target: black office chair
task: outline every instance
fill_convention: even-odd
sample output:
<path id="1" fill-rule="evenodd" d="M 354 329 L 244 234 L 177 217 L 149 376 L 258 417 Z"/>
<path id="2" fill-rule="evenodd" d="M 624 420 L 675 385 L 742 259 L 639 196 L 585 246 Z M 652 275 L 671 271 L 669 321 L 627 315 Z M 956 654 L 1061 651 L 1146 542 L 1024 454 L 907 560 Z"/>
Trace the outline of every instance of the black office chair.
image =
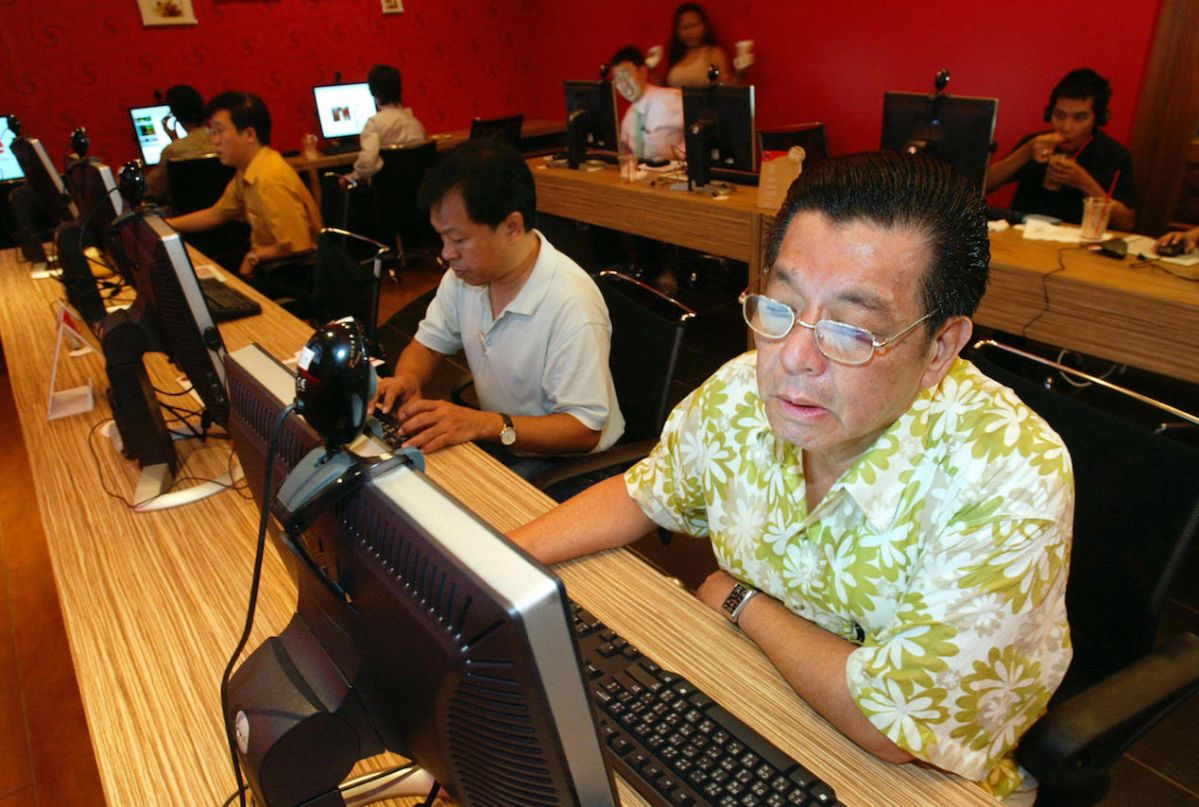
<path id="1" fill-rule="evenodd" d="M 787 126 L 758 129 L 759 152 L 772 151 L 786 151 L 795 146 L 801 146 L 805 150 L 804 169 L 807 170 L 828 159 L 829 151 L 827 136 L 824 124 L 820 122 L 815 122 Z"/>
<path id="2" fill-rule="evenodd" d="M 533 485 L 552 494 L 559 485 L 583 477 L 596 481 L 624 470 L 648 454 L 655 444 L 673 402 L 672 389 L 676 367 L 687 323 L 697 315 L 693 310 L 647 285 L 613 270 L 605 270 L 598 275 L 598 283 L 607 304 L 612 324 L 612 335 L 609 362 L 618 400 L 625 420 L 625 431 L 619 443 L 604 451 L 580 457 L 552 468 L 530 479 Z"/>
<path id="3" fill-rule="evenodd" d="M 518 114 L 513 116 L 490 119 L 476 118 L 472 120 L 470 139 L 498 138 L 510 144 L 519 151 L 521 147 L 523 120 L 523 114 Z"/>
<path id="4" fill-rule="evenodd" d="M 321 192 L 320 209 L 322 221 L 326 227 L 334 228 L 356 232 L 363 231 L 363 223 L 351 219 L 352 198 L 367 190 L 356 183 L 348 188 L 343 188 L 339 182 L 343 174 L 330 171 L 322 173 L 320 178 Z"/>
<path id="5" fill-rule="evenodd" d="M 324 228 L 318 236 L 315 271 L 313 277 L 312 299 L 313 317 L 318 324 L 351 315 L 358 321 L 369 343 L 378 351 L 377 320 L 383 262 L 390 250 L 386 245 L 360 235 L 337 228 Z"/>
<path id="6" fill-rule="evenodd" d="M 215 153 L 198 157 L 167 160 L 166 167 L 173 215 L 181 215 L 210 207 L 218 201 L 235 173 L 235 168 L 223 165 Z M 211 230 L 183 235 L 184 240 L 230 271 L 236 271 L 249 248 L 249 225 L 242 222 L 229 222 Z"/>
<path id="7" fill-rule="evenodd" d="M 1020 741 L 1016 758 L 1041 782 L 1037 805 L 1091 805 L 1100 800 L 1110 787 L 1109 767 L 1150 728 L 1199 689 L 1199 637 L 1183 632 L 1155 649 L 1160 613 L 1199 526 L 1199 451 L 1157 435 L 1002 368 L 980 355 L 977 349 L 970 357 L 984 372 L 1009 387 L 1052 426 L 1065 441 L 1073 461 L 1076 491 L 1074 536 L 1066 598 L 1074 650 L 1074 659 L 1047 712 Z"/>
<path id="8" fill-rule="evenodd" d="M 384 166 L 371 178 L 370 193 L 372 212 L 372 224 L 368 230 L 377 241 L 394 247 L 394 253 L 400 266 L 422 248 L 431 248 L 436 242 L 436 236 L 425 213 L 420 210 L 417 201 L 418 191 L 425 173 L 437 158 L 436 144 L 431 141 L 413 146 L 386 146 L 379 151 Z"/>

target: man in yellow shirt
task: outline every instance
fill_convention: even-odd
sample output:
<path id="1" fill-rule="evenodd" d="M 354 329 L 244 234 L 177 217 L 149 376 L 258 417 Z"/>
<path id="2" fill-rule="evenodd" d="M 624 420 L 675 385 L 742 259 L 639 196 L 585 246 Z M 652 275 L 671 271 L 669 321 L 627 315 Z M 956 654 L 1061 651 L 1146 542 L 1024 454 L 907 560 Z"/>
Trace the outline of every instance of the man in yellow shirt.
<path id="1" fill-rule="evenodd" d="M 251 249 L 240 263 L 239 272 L 244 278 L 254 276 L 255 285 L 269 286 L 255 271 L 259 264 L 313 251 L 322 224 L 319 210 L 312 196 L 295 171 L 278 152 L 269 146 L 271 125 L 269 113 L 263 101 L 255 95 L 231 91 L 213 97 L 206 110 L 211 138 L 221 163 L 237 168 L 237 172 L 220 199 L 211 207 L 166 220 L 168 224 L 181 233 L 192 233 L 214 228 L 231 220 L 247 221 L 251 230 Z M 296 278 L 289 278 L 289 285 L 295 285 Z"/>

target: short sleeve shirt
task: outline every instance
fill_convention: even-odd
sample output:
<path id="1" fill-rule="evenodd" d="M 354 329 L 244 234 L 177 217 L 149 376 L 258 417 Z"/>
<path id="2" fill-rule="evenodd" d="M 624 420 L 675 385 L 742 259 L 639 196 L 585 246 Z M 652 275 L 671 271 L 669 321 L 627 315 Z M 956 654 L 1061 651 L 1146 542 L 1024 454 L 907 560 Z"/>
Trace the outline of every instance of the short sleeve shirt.
<path id="1" fill-rule="evenodd" d="M 586 427 L 602 434 L 593 452 L 608 448 L 623 434 L 624 424 L 609 367 L 611 325 L 606 304 L 593 279 L 534 229 L 540 244 L 538 257 L 526 283 L 496 319 L 492 317 L 488 287 L 468 285 L 447 271 L 414 338 L 424 346 L 445 356 L 464 350 L 482 409 L 489 411 L 535 416 L 563 413 L 572 415 Z"/>
<path id="2" fill-rule="evenodd" d="M 1072 655 L 1064 601 L 1073 514 L 1073 477 L 1068 453 L 1059 437 L 1012 393 L 958 358 L 937 388 L 925 390 L 832 487 L 814 511 L 808 513 L 801 449 L 774 436 L 757 392 L 755 352 L 730 361 L 674 410 L 653 453 L 626 474 L 627 490 L 649 517 L 668 529 L 710 538 L 720 566 L 784 603 L 792 612 L 857 645 L 847 661 L 846 677 L 851 698 L 877 729 L 917 758 L 981 783 L 998 796 L 1007 795 L 1022 782 L 1012 754 L 1019 737 L 1044 713 L 1049 697 L 1061 682 Z"/>
<path id="3" fill-rule="evenodd" d="M 322 223 L 320 212 L 308 189 L 295 171 L 276 150 L 263 146 L 245 169 L 237 172 L 214 207 L 219 211 L 230 213 L 235 219 L 247 222 L 251 230 L 251 244 L 254 249 L 277 245 L 281 246 L 286 254 L 313 251 Z"/>

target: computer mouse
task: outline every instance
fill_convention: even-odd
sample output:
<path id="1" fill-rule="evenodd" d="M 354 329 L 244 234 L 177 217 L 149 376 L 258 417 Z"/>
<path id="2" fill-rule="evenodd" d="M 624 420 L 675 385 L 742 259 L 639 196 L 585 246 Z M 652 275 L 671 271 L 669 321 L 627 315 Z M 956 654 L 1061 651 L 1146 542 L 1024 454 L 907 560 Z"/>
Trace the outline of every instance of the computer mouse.
<path id="1" fill-rule="evenodd" d="M 1186 247 L 1185 241 L 1180 240 L 1173 243 L 1157 246 L 1155 250 L 1158 256 L 1167 257 L 1174 257 L 1183 254 Z"/>

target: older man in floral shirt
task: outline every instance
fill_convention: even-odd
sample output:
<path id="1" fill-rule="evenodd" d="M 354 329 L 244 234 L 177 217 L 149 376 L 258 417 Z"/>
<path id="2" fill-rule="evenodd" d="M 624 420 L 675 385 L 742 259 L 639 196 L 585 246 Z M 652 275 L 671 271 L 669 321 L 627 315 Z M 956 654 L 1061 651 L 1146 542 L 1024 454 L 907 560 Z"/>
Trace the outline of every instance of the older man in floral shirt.
<path id="1" fill-rule="evenodd" d="M 985 289 L 989 256 L 981 196 L 943 165 L 917 156 L 874 154 L 835 159 L 797 180 L 778 219 L 768 256 L 769 274 L 741 299 L 758 350 L 730 361 L 674 410 L 653 453 L 624 476 L 601 483 L 512 536 L 548 563 L 633 541 L 654 524 L 710 539 L 720 567 L 696 592 L 702 601 L 725 613 L 757 643 L 801 696 L 852 740 L 885 760 L 900 763 L 918 759 L 977 781 L 996 796 L 1030 803 L 1036 784 L 1014 763 L 1018 739 L 1043 712 L 1072 658 L 1064 601 L 1073 511 L 1073 483 L 1069 457 L 1059 437 L 1012 394 L 957 356 L 972 334 L 971 316 Z"/>

